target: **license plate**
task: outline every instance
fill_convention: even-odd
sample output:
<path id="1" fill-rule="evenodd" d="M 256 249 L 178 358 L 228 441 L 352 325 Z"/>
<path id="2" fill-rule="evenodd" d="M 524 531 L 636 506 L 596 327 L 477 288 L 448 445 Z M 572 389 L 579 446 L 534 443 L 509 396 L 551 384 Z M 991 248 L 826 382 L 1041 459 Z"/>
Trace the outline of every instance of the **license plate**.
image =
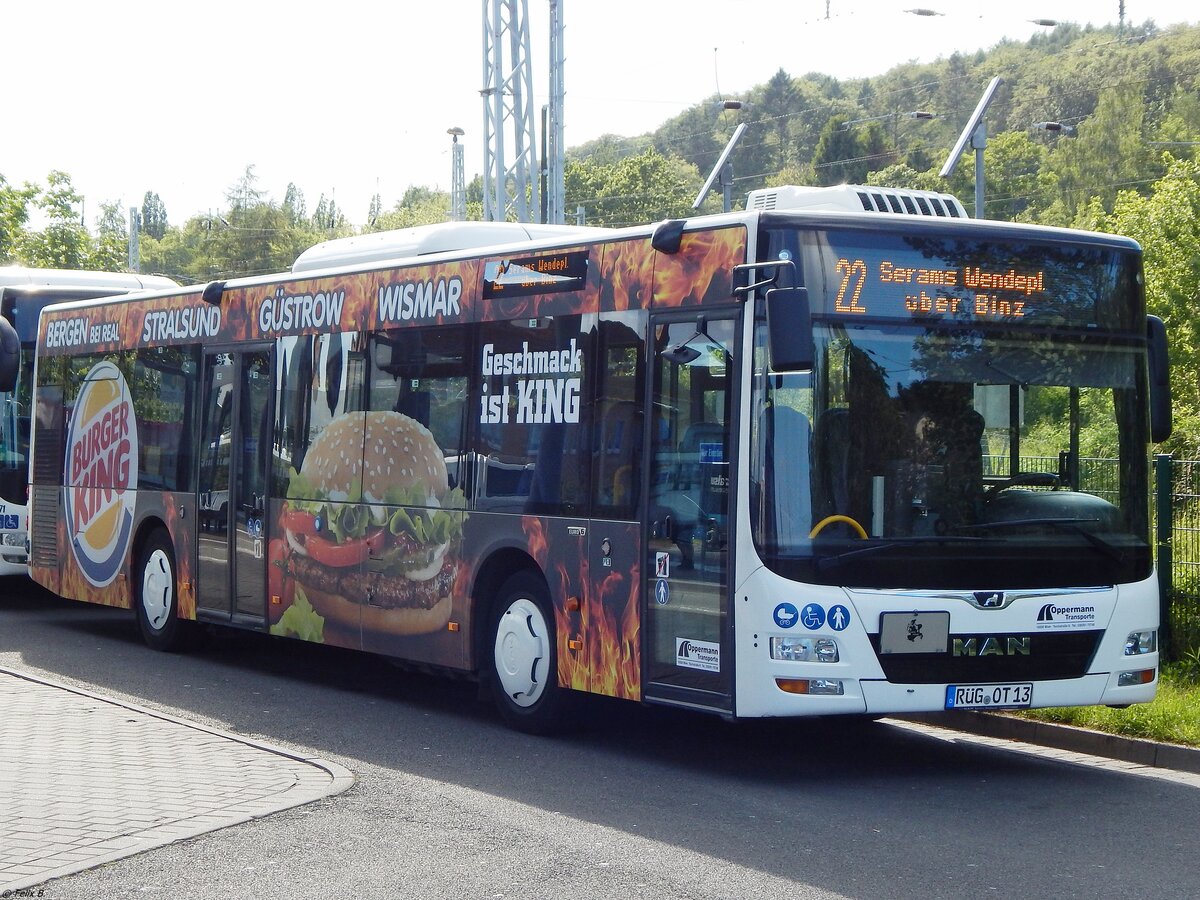
<path id="1" fill-rule="evenodd" d="M 1032 683 L 1008 683 L 1004 684 L 947 685 L 945 709 L 974 709 L 1025 708 L 1031 706 Z"/>

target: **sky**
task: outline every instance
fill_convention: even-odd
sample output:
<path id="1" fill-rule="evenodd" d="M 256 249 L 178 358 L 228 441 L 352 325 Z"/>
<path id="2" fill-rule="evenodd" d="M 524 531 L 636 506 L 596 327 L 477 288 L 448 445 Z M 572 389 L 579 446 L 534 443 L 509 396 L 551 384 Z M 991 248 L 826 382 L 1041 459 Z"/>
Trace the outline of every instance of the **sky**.
<path id="1" fill-rule="evenodd" d="M 339 0 L 329 4 L 226 0 L 184 3 L 143 0 L 45 0 L 7 4 L 4 14 L 6 86 L 0 130 L 0 174 L 11 184 L 44 183 L 50 170 L 64 170 L 86 200 L 85 217 L 91 227 L 104 201 L 139 207 L 147 190 L 159 193 L 172 224 L 226 207 L 228 191 L 252 165 L 259 189 L 280 202 L 290 181 L 302 190 L 310 213 L 321 195 L 332 196 L 352 224 L 362 225 L 375 192 L 388 210 L 411 184 L 450 189 L 450 127 L 462 128 L 467 180 L 483 170 L 483 1 Z M 933 60 L 1048 30 L 1033 18 L 1099 24 L 1118 21 L 1120 0 L 1010 0 L 988 4 L 938 0 L 559 0 L 565 28 L 565 145 L 570 148 L 607 133 L 629 136 L 645 133 L 713 94 L 732 99 L 782 69 L 796 77 L 815 70 L 842 79 L 879 75 L 900 62 Z M 548 0 L 528 0 L 535 110 L 549 97 Z M 1199 8 L 1183 0 L 1125 0 L 1125 22 L 1200 22 Z M 914 7 L 942 12 L 936 16 L 913 15 Z"/>

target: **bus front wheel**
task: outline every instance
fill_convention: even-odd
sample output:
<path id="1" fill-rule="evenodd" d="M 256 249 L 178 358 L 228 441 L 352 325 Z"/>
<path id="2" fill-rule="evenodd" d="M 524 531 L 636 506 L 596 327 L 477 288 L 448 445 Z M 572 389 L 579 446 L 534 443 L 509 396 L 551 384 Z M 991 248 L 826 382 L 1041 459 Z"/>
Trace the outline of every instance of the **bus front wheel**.
<path id="1" fill-rule="evenodd" d="M 133 574 L 135 587 L 133 600 L 140 630 L 144 640 L 152 649 L 169 652 L 181 649 L 183 640 L 183 626 L 178 617 L 178 590 L 172 546 L 167 533 L 161 529 L 151 533 L 144 543 Z"/>
<path id="2" fill-rule="evenodd" d="M 498 593 L 491 620 L 491 671 L 489 675 L 493 698 L 503 718 L 510 726 L 527 733 L 544 734 L 560 730 L 565 724 L 569 706 L 568 691 L 558 685 L 556 636 L 555 621 L 546 586 L 535 574 L 517 573 L 506 581 Z"/>

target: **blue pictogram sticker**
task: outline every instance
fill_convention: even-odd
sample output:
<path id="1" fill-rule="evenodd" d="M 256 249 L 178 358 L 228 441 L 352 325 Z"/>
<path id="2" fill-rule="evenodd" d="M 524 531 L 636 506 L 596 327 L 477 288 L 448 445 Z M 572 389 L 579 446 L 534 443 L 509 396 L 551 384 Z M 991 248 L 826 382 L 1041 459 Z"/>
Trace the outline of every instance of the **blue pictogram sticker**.
<path id="1" fill-rule="evenodd" d="M 824 609 L 820 604 L 810 603 L 805 606 L 801 615 L 802 622 L 805 628 L 811 630 L 815 630 L 820 628 L 825 624 L 826 618 L 826 614 Z"/>
<path id="2" fill-rule="evenodd" d="M 799 613 L 796 607 L 790 603 L 785 602 L 777 605 L 774 610 L 773 615 L 774 620 L 777 626 L 781 628 L 790 628 L 794 626 L 799 619 Z"/>
<path id="3" fill-rule="evenodd" d="M 663 579 L 659 579 L 656 583 L 655 592 L 655 596 L 656 602 L 660 605 L 667 605 L 669 601 L 669 585 L 667 580 Z"/>
<path id="4" fill-rule="evenodd" d="M 851 616 L 848 608 L 842 605 L 834 605 L 829 609 L 828 618 L 828 622 L 831 629 L 839 632 L 845 630 L 848 626 L 851 620 Z"/>

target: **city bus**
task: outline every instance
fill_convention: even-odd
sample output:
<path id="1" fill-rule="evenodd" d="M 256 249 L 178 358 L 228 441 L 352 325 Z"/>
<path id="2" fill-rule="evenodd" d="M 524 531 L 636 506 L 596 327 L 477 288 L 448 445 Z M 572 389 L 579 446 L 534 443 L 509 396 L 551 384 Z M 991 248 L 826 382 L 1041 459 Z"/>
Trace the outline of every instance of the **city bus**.
<path id="1" fill-rule="evenodd" d="M 142 289 L 175 287 L 176 283 L 166 277 L 91 271 L 46 269 L 6 266 L 0 268 L 0 314 L 14 328 L 21 352 L 16 381 L 11 391 L 0 392 L 0 575 L 27 573 L 27 493 L 33 362 L 39 316 L 43 306 L 65 300 L 109 296 L 122 292 Z"/>
<path id="2" fill-rule="evenodd" d="M 955 199 L 938 194 L 839 186 L 752 195 L 749 210 L 615 230 L 457 222 L 317 245 L 286 273 L 44 308 L 38 329 L 31 480 L 31 574 L 60 596 L 131 609 L 151 647 L 174 650 L 198 622 L 380 654 L 420 668 L 477 678 L 510 726 L 535 733 L 558 728 L 584 692 L 741 718 L 1142 703 L 1157 690 L 1159 607 L 1148 524 L 1148 446 L 1171 430 L 1163 328 L 1146 315 L 1140 247 L 1124 237 L 968 219 Z M 1092 457 L 1113 460 L 1104 479 L 1092 475 Z"/>

